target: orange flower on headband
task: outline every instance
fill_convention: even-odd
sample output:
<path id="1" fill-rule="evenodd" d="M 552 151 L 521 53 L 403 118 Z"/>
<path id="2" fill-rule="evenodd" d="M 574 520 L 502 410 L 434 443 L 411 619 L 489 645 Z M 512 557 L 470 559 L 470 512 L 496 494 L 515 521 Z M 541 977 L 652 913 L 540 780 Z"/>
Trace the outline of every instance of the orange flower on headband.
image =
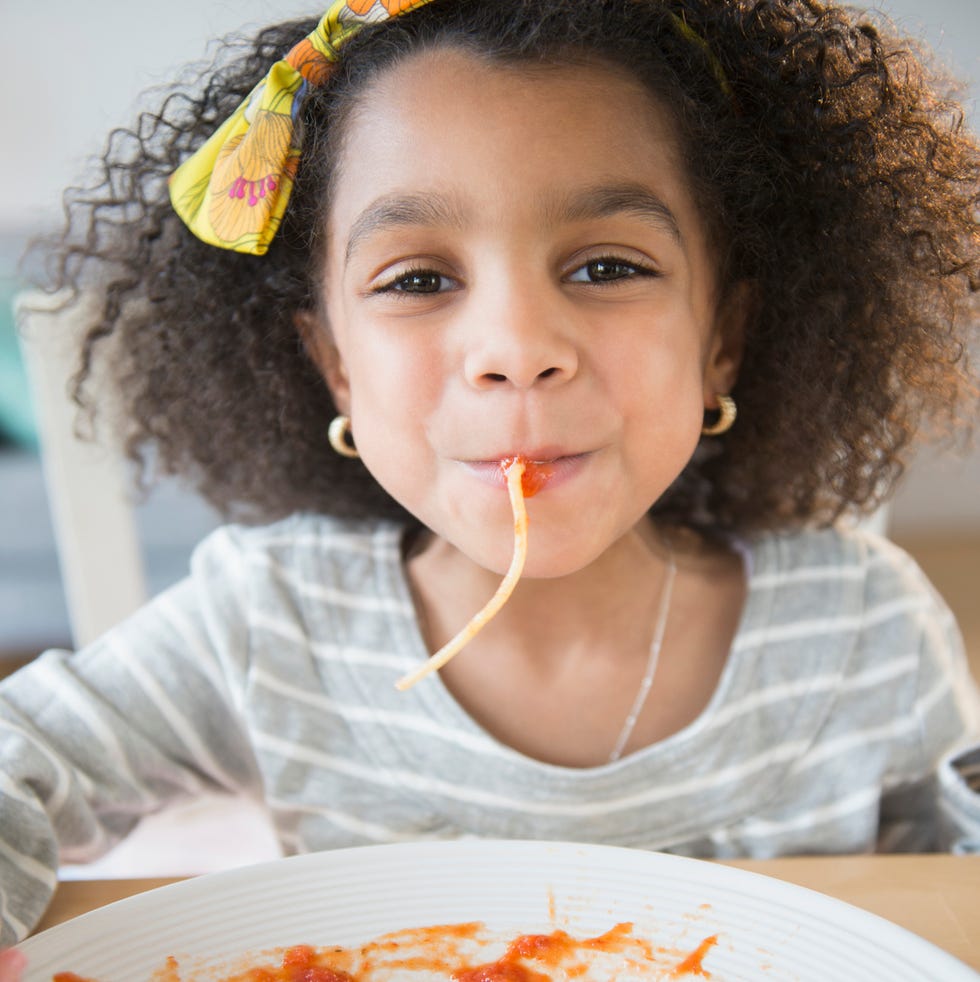
<path id="1" fill-rule="evenodd" d="M 272 67 L 246 100 L 212 137 L 171 175 L 169 191 L 174 210 L 198 238 L 216 247 L 263 256 L 280 224 L 291 192 L 299 158 L 299 142 L 295 122 L 308 86 L 319 86 L 328 81 L 343 42 L 366 23 L 381 21 L 423 5 L 430 0 L 334 0 L 312 33 Z"/>
<path id="2" fill-rule="evenodd" d="M 394 17 L 418 4 L 412 0 L 377 0 L 379 4 L 387 13 L 389 17 Z M 376 4 L 375 0 L 348 0 L 348 5 L 352 12 L 361 16 L 366 16 L 371 9 Z"/>
<path id="3" fill-rule="evenodd" d="M 323 54 L 306 38 L 293 47 L 287 55 L 285 60 L 302 75 L 309 84 L 315 87 L 325 84 L 332 72 L 332 64 L 326 60 Z"/>

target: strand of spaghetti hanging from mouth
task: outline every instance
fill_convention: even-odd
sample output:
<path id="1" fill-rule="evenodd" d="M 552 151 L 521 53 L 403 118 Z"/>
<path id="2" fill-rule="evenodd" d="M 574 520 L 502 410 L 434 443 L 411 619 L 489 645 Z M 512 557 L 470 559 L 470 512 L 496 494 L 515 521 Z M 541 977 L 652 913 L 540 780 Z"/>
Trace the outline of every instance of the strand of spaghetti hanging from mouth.
<path id="1" fill-rule="evenodd" d="M 396 681 L 396 688 L 404 692 L 427 676 L 443 667 L 477 635 L 501 609 L 510 597 L 523 571 L 527 555 L 528 539 L 528 519 L 524 497 L 530 497 L 540 489 L 543 477 L 538 466 L 521 456 L 504 458 L 500 464 L 506 478 L 508 494 L 513 515 L 514 543 L 511 563 L 497 590 L 484 607 L 474 615 L 461 630 L 417 669 Z"/>

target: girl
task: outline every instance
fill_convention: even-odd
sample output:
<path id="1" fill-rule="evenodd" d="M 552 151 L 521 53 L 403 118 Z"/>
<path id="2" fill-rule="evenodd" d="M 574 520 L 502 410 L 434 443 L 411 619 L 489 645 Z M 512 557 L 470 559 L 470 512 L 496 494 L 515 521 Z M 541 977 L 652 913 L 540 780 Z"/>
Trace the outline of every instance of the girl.
<path id="1" fill-rule="evenodd" d="M 121 434 L 132 458 L 192 477 L 211 500 L 248 523 L 219 530 L 196 551 L 189 579 L 76 656 L 51 651 L 1 686 L 3 941 L 23 936 L 43 911 L 59 861 L 91 858 L 117 842 L 142 816 L 207 787 L 263 797 L 285 852 L 458 835 L 587 840 L 707 856 L 965 847 L 979 839 L 980 807 L 960 765 L 980 732 L 980 707 L 949 612 L 906 555 L 845 519 L 877 506 L 901 470 L 902 452 L 925 415 L 953 418 L 973 393 L 963 352 L 976 315 L 978 150 L 955 109 L 903 41 L 814 0 L 348 0 L 315 21 L 274 26 L 220 62 L 196 94 L 179 90 L 108 151 L 103 187 L 75 197 L 72 225 L 55 251 L 55 284 L 102 296 L 101 315 L 85 337 L 77 394 L 86 403 L 108 376 L 123 407 Z M 487 600 L 510 562 L 512 518 L 500 463 L 516 455 L 537 471 L 526 571 L 509 603 L 455 660 L 405 693 L 393 684 L 425 661 Z"/>

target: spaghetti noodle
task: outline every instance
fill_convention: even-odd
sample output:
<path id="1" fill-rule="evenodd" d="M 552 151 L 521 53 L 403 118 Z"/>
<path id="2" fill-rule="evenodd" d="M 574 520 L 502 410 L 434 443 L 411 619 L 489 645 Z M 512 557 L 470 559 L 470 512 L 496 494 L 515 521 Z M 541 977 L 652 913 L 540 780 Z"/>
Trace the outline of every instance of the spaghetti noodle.
<path id="1" fill-rule="evenodd" d="M 527 554 L 528 526 L 523 480 L 527 464 L 523 457 L 513 457 L 500 462 L 507 480 L 507 486 L 514 522 L 514 545 L 512 559 L 508 570 L 495 593 L 483 608 L 475 614 L 459 632 L 417 669 L 398 680 L 395 687 L 402 691 L 409 689 L 426 676 L 442 667 L 473 639 L 499 611 L 510 597 L 522 573 Z"/>

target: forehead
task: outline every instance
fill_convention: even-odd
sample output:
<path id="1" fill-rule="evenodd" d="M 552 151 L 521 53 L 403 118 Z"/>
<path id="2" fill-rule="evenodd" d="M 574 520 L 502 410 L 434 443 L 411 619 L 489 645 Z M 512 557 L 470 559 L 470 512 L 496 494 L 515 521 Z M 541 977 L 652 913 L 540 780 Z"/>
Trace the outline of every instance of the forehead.
<path id="1" fill-rule="evenodd" d="M 507 199 L 532 190 L 544 212 L 567 192 L 587 186 L 643 184 L 670 200 L 682 223 L 696 223 L 672 117 L 635 78 L 622 69 L 593 61 L 570 64 L 501 64 L 450 48 L 412 55 L 375 78 L 363 91 L 346 123 L 340 158 L 336 163 L 330 225 L 337 231 L 372 202 L 383 195 L 436 191 L 445 196 L 482 201 L 482 207 L 506 208 Z"/>

